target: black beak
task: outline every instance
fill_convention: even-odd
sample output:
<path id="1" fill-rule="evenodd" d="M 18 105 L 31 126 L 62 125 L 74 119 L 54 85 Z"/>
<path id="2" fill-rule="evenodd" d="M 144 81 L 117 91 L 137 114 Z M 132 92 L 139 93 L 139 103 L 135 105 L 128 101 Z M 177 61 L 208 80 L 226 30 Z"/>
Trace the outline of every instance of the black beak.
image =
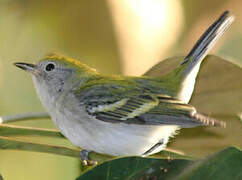
<path id="1" fill-rule="evenodd" d="M 16 63 L 14 63 L 14 65 L 24 70 L 32 72 L 36 69 L 36 65 L 32 64 L 18 62 Z"/>

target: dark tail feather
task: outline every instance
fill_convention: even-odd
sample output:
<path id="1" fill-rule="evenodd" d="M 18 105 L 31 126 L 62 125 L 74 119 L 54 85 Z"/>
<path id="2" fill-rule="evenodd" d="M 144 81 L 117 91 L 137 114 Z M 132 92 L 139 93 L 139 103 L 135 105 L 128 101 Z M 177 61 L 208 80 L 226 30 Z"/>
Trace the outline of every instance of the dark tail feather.
<path id="1" fill-rule="evenodd" d="M 174 93 L 172 94 L 171 95 L 187 103 L 188 103 L 193 92 L 196 78 L 199 71 L 200 65 L 205 56 L 207 55 L 209 51 L 214 45 L 217 41 L 224 33 L 229 26 L 230 26 L 234 19 L 234 16 L 230 15 L 228 11 L 226 11 L 212 24 L 200 38 L 192 49 L 189 53 L 184 59 L 180 66 L 163 77 L 162 78 L 167 81 L 168 79 L 170 84 L 172 84 L 173 89 Z"/>
<path id="2" fill-rule="evenodd" d="M 188 64 L 187 65 L 187 66 L 184 72 L 185 72 L 185 76 L 191 72 L 195 65 L 202 61 L 204 57 L 208 54 L 209 50 L 214 46 L 217 41 L 224 33 L 234 20 L 234 16 L 229 16 L 229 11 L 225 11 L 214 23 L 210 26 L 200 38 L 192 49 L 187 56 L 186 56 L 181 64 L 182 65 Z"/>

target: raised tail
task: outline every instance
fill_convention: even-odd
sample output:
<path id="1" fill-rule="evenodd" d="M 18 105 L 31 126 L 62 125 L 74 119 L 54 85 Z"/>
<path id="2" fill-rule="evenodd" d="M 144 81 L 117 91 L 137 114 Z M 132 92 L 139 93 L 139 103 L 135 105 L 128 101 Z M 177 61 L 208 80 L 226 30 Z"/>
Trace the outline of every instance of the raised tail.
<path id="1" fill-rule="evenodd" d="M 214 46 L 217 41 L 224 33 L 234 20 L 234 16 L 233 15 L 229 15 L 229 11 L 225 11 L 205 32 L 196 43 L 195 45 L 182 62 L 180 66 L 179 66 L 173 71 L 164 76 L 164 78 L 172 80 L 173 78 L 173 85 L 176 84 L 174 92 L 175 92 L 174 95 L 179 99 L 187 103 L 188 103 L 192 95 L 195 83 L 196 77 L 198 73 L 200 66 L 201 63 L 204 58 L 208 53 L 210 49 Z"/>
<path id="2" fill-rule="evenodd" d="M 215 44 L 217 41 L 224 33 L 232 23 L 234 19 L 234 17 L 233 15 L 229 16 L 229 11 L 225 11 L 215 22 L 211 25 L 199 39 L 196 43 L 192 49 L 184 59 L 181 65 L 189 64 L 186 68 L 185 73 L 189 73 L 193 68 L 195 65 L 202 61 L 205 56 L 207 55 L 210 50 Z"/>

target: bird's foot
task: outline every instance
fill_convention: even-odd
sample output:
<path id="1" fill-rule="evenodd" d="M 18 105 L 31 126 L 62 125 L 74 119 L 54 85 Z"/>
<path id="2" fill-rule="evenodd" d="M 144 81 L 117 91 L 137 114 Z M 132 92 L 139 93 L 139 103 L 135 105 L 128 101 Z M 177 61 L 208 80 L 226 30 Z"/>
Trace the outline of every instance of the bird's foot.
<path id="1" fill-rule="evenodd" d="M 89 152 L 86 150 L 81 150 L 80 154 L 80 158 L 81 160 L 83 165 L 86 166 L 92 166 L 97 164 L 97 161 L 92 160 L 91 161 L 88 157 Z"/>

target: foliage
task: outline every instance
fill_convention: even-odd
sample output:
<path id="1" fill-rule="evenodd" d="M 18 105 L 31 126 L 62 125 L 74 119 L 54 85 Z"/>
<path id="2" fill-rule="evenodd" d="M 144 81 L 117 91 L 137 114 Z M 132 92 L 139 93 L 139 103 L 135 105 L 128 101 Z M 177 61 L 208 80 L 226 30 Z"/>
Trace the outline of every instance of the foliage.
<path id="1" fill-rule="evenodd" d="M 183 158 L 172 159 L 171 157 L 166 159 L 154 158 L 130 157 L 126 157 L 114 159 L 103 163 L 87 171 L 80 176 L 77 180 L 95 179 L 116 180 L 120 180 L 124 179 L 131 180 L 162 179 L 202 179 L 224 180 L 229 179 L 242 179 L 242 152 L 238 149 L 234 147 L 229 147 L 202 160 L 191 160 Z"/>

